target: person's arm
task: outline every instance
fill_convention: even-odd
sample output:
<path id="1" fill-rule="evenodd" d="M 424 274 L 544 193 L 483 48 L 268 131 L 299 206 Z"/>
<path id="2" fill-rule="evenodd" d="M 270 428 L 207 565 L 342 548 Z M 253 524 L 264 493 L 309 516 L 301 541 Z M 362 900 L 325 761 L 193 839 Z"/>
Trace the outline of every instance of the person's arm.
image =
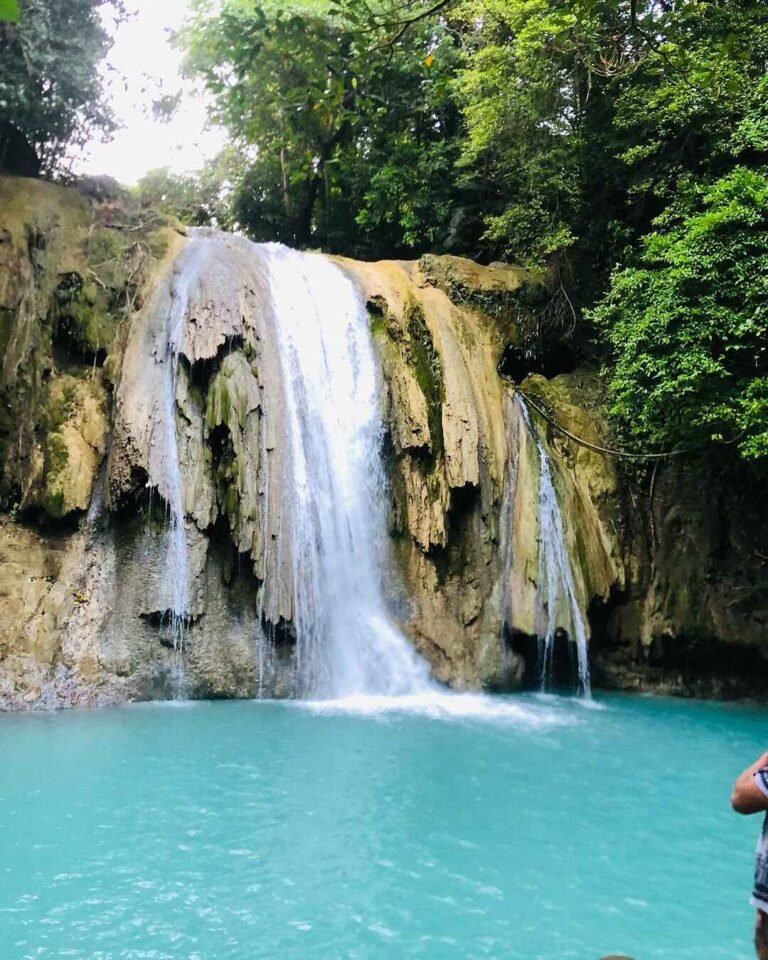
<path id="1" fill-rule="evenodd" d="M 750 766 L 741 773 L 734 784 L 731 796 L 731 803 L 734 810 L 741 814 L 749 814 L 768 810 L 768 766 L 768 750 Z M 765 771 L 765 776 L 760 772 Z"/>

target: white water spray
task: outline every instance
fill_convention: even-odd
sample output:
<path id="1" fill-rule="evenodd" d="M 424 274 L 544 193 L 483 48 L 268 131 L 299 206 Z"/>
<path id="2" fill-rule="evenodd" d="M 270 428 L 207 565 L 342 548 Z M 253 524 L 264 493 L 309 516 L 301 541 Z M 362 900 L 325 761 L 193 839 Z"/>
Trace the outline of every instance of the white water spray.
<path id="1" fill-rule="evenodd" d="M 302 254 L 271 244 L 265 250 L 283 378 L 291 460 L 291 477 L 285 477 L 283 515 L 291 518 L 294 595 L 293 619 L 297 635 L 300 694 L 311 697 L 340 698 L 354 695 L 411 696 L 431 690 L 427 667 L 387 614 L 382 587 L 385 530 L 384 495 L 386 489 L 381 456 L 383 428 L 380 410 L 381 391 L 367 312 L 360 296 L 341 268 L 320 255 Z"/>

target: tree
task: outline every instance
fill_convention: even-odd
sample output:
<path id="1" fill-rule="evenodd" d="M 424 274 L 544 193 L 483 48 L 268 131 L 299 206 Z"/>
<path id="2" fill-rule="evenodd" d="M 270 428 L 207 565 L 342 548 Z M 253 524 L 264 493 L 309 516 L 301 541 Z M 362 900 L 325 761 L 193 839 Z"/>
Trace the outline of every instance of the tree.
<path id="1" fill-rule="evenodd" d="M 242 160 L 236 152 L 226 147 L 213 161 L 208 163 L 201 171 L 194 173 L 174 174 L 167 167 L 151 170 L 140 179 L 135 191 L 142 206 L 175 216 L 185 224 L 192 226 L 215 226 L 226 229 L 234 226 L 231 199 L 232 185 L 241 174 Z"/>
<path id="2" fill-rule="evenodd" d="M 250 153 L 250 161 L 232 195 L 236 219 L 255 239 L 279 239 L 297 246 L 323 245 L 332 250 L 371 256 L 429 249 L 439 234 L 448 234 L 458 149 L 459 114 L 448 90 L 458 52 L 453 37 L 440 24 L 432 24 L 404 43 L 376 49 L 360 39 L 344 17 L 335 16 L 327 4 L 304 2 L 291 6 L 245 5 L 235 0 L 226 0 L 219 10 L 201 2 L 195 21 L 181 36 L 190 72 L 202 78 L 214 99 L 214 118 L 228 128 L 235 142 Z"/>
<path id="3" fill-rule="evenodd" d="M 112 43 L 99 16 L 100 8 L 110 7 L 117 18 L 123 14 L 120 0 L 22 0 L 18 23 L 0 21 L 0 118 L 16 127 L 36 148 L 46 172 L 52 173 L 60 169 L 67 148 L 82 146 L 96 132 L 107 134 L 114 129 L 115 123 L 104 95 L 102 80 L 97 68 Z M 12 11 L 6 0 L 6 11 Z"/>
<path id="4" fill-rule="evenodd" d="M 756 171 L 740 166 L 689 200 L 690 210 L 682 219 L 646 238 L 636 265 L 617 270 L 607 295 L 595 314 L 615 352 L 608 373 L 614 411 L 625 434 L 656 445 L 685 448 L 705 445 L 711 441 L 734 440 L 742 454 L 751 459 L 768 458 L 768 166 Z"/>

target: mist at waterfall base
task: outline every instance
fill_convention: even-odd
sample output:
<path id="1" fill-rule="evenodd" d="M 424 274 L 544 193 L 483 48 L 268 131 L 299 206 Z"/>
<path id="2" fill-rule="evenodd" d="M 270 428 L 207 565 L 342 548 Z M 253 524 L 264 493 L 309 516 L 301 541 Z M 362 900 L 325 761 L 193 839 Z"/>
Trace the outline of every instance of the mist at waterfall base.
<path id="1" fill-rule="evenodd" d="M 438 720 L 412 714 L 320 715 L 296 703 L 231 702 L 134 706 L 117 710 L 6 716 L 0 726 L 0 833 L 0 955 L 6 960 L 35 958 L 193 960 L 404 960 L 476 960 L 591 960 L 616 951 L 644 960 L 746 960 L 751 957 L 749 893 L 757 818 L 739 818 L 730 811 L 727 795 L 735 772 L 764 747 L 764 712 L 723 705 L 620 696 L 605 698 L 603 710 L 586 710 L 576 699 L 529 695 L 518 697 L 515 718 Z"/>

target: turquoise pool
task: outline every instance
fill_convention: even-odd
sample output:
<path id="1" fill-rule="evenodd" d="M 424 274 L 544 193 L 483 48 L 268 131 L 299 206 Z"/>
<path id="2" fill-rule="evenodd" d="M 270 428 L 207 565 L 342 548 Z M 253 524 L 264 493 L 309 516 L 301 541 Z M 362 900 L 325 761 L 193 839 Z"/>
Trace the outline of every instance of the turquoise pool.
<path id="1" fill-rule="evenodd" d="M 207 703 L 137 706 L 118 710 L 0 716 L 0 959 L 153 960 L 367 960 L 513 958 L 528 960 L 596 960 L 607 952 L 625 952 L 640 960 L 744 960 L 751 957 L 751 912 L 748 901 L 758 820 L 732 815 L 727 799 L 734 774 L 766 747 L 768 714 L 760 709 L 635 697 L 606 696 L 592 710 L 575 700 L 531 696 L 492 701 L 496 708 L 456 717 L 369 710 L 362 713 L 278 703 Z"/>

